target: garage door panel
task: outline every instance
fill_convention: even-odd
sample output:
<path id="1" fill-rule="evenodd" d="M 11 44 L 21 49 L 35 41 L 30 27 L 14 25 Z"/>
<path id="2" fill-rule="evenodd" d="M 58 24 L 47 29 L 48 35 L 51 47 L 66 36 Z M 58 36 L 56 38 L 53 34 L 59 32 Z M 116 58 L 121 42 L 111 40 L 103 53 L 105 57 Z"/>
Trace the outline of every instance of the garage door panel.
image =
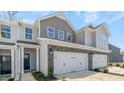
<path id="1" fill-rule="evenodd" d="M 93 69 L 96 68 L 103 67 L 107 67 L 107 55 L 94 54 L 93 57 Z"/>
<path id="2" fill-rule="evenodd" d="M 55 51 L 54 54 L 55 58 L 54 59 L 54 74 L 59 74 L 68 73 L 73 71 L 77 71 L 86 70 L 88 69 L 88 54 L 84 53 L 79 53 L 65 52 L 61 52 Z"/>

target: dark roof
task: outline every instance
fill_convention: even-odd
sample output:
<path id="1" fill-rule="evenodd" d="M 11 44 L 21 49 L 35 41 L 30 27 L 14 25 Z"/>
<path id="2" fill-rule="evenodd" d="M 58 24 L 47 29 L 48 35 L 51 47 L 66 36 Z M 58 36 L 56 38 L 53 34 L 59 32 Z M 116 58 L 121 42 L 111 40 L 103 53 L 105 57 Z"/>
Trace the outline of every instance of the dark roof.
<path id="1" fill-rule="evenodd" d="M 28 44 L 39 45 L 38 43 L 34 42 L 27 41 L 17 40 L 17 43 L 21 43 Z"/>
<path id="2" fill-rule="evenodd" d="M 15 44 L 16 43 L 4 42 L 0 42 L 0 45 L 7 45 L 14 46 Z"/>
<path id="3" fill-rule="evenodd" d="M 103 23 L 96 26 L 93 26 L 92 24 L 85 26 L 78 30 L 79 31 L 84 28 L 87 27 L 92 28 L 90 29 L 95 29 L 99 27 L 105 23 Z"/>
<path id="4" fill-rule="evenodd" d="M 93 28 L 91 29 L 95 29 L 101 26 L 102 24 L 103 26 L 103 23 L 96 26 L 90 25 L 87 27 Z"/>
<path id="5" fill-rule="evenodd" d="M 114 47 L 120 49 L 122 49 L 114 45 L 109 43 L 109 47 Z"/>

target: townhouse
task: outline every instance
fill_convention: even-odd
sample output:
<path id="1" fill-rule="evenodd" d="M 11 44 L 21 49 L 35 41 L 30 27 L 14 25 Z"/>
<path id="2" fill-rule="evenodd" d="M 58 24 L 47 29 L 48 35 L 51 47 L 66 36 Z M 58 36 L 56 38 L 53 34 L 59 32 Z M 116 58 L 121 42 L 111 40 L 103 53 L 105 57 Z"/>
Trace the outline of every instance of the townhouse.
<path id="1" fill-rule="evenodd" d="M 102 67 L 107 67 L 108 63 L 108 56 L 110 52 L 108 48 L 108 41 L 110 34 L 110 33 L 106 24 L 104 23 L 96 27 L 88 26 L 86 26 L 77 31 L 63 13 L 58 13 L 56 14 L 55 14 L 40 18 L 37 19 L 34 24 L 29 24 L 22 22 L 18 22 L 18 24 L 15 24 L 5 20 L 0 19 L 0 29 L 1 27 L 0 34 L 1 32 L 0 41 L 0 75 L 11 74 L 11 77 L 15 77 L 28 71 L 40 71 L 44 73 L 46 75 L 55 75 L 67 73 L 75 71 L 85 71 L 85 70 L 97 68 Z"/>
<path id="2" fill-rule="evenodd" d="M 121 51 L 122 50 L 118 47 L 114 45 L 110 44 L 109 45 L 109 49 L 113 52 L 110 52 L 110 58 L 109 59 L 110 63 L 115 62 L 123 62 Z"/>

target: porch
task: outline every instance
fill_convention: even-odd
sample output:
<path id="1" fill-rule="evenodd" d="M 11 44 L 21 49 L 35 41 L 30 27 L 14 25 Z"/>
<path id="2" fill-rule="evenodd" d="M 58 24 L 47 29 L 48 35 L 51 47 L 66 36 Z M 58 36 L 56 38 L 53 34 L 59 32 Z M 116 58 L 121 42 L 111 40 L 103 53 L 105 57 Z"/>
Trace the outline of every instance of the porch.
<path id="1" fill-rule="evenodd" d="M 1 79 L 3 77 L 8 77 L 8 76 L 12 78 L 14 78 L 15 68 L 15 49 L 13 44 L 13 46 L 9 45 L 0 45 L 0 75 Z"/>

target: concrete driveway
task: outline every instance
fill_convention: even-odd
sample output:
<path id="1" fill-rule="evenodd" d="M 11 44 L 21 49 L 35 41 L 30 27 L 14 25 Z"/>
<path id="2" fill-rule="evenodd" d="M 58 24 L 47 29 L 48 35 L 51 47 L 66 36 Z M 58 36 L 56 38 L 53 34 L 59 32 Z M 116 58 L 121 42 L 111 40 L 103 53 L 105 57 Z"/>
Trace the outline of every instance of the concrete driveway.
<path id="1" fill-rule="evenodd" d="M 124 79 L 124 77 L 120 76 L 119 76 L 108 74 L 103 73 L 99 72 L 89 71 L 82 71 L 80 72 L 76 72 L 62 75 L 58 75 L 56 76 L 59 80 L 63 80 L 64 79 L 62 78 L 66 78 L 64 80 L 68 81 L 123 81 Z"/>

